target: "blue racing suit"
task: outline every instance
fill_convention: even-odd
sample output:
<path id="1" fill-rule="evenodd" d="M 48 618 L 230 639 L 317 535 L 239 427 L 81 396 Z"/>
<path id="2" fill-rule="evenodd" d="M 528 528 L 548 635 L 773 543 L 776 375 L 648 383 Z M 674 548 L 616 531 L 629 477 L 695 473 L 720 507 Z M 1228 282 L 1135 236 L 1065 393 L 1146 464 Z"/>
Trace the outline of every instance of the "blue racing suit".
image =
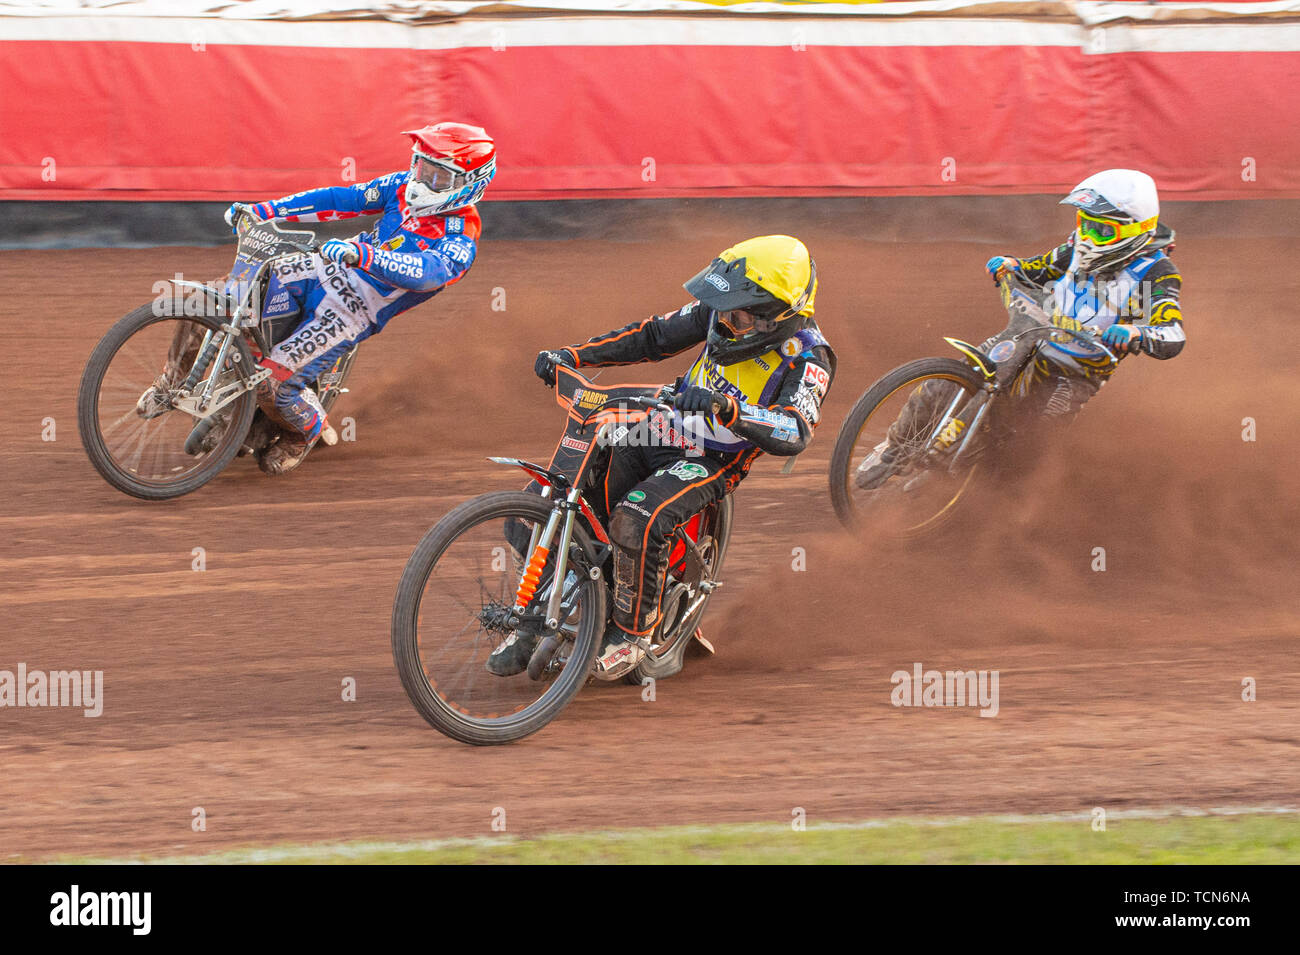
<path id="1" fill-rule="evenodd" d="M 273 372 L 259 390 L 258 402 L 271 419 L 314 440 L 325 427 L 325 413 L 309 385 L 355 344 L 381 331 L 391 318 L 416 306 L 459 279 L 470 269 L 475 257 L 482 223 L 473 205 L 452 212 L 415 217 L 410 214 L 405 197 L 406 171 L 399 171 L 362 184 L 315 189 L 254 205 L 260 217 L 300 222 L 329 221 L 379 213 L 380 217 L 372 230 L 354 237 L 360 259 L 355 268 L 336 263 L 315 254 L 290 257 L 276 265 L 267 291 L 264 316 L 280 322 L 296 322 L 293 330 L 259 360 Z"/>
<path id="2" fill-rule="evenodd" d="M 1178 355 L 1185 342 L 1180 303 L 1181 273 L 1163 249 L 1139 252 L 1131 261 L 1099 274 L 1075 273 L 1072 269 L 1073 237 L 1041 257 L 1020 261 L 1020 271 L 1036 284 L 1050 288 L 1050 321 L 1056 326 L 1075 331 L 1091 328 L 1098 335 L 1113 324 L 1127 325 L 1141 332 L 1133 350 L 1163 361 Z M 1115 371 L 1118 365 L 1097 348 L 1068 340 L 1044 344 L 1013 385 L 1013 395 L 1028 397 L 1047 417 L 1073 417 Z M 986 351 L 1002 339 L 997 335 L 982 346 Z"/>

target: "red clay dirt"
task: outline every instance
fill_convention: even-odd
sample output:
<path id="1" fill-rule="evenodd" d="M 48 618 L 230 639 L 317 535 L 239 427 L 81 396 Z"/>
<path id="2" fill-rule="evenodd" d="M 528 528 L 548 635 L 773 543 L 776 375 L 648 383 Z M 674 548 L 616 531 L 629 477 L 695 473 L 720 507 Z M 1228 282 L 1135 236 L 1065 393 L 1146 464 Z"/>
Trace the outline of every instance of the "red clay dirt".
<path id="1" fill-rule="evenodd" d="M 1184 238 L 1176 255 L 1187 278 L 1188 348 L 1172 362 L 1132 359 L 1032 472 L 971 506 L 941 540 L 905 547 L 851 540 L 836 528 L 825 485 L 829 451 L 848 408 L 874 378 L 907 359 L 947 353 L 942 334 L 978 339 L 1001 327 L 998 302 L 980 268 L 992 246 L 878 244 L 820 233 L 814 224 L 718 222 L 692 240 L 514 242 L 489 238 L 469 278 L 366 343 L 336 417 L 355 416 L 357 442 L 318 452 L 300 472 L 272 481 L 244 459 L 195 495 L 152 505 L 116 493 L 90 467 L 76 437 L 75 394 L 84 359 L 105 329 L 177 270 L 202 279 L 225 271 L 229 248 L 2 253 L 3 408 L 0 453 L 8 479 L 0 510 L 0 669 L 103 669 L 104 715 L 57 709 L 0 709 L 0 860 L 189 853 L 268 843 L 490 835 L 494 807 L 505 808 L 509 833 L 785 819 L 802 806 L 811 822 L 898 814 L 1083 811 L 1099 807 L 1294 805 L 1300 749 L 1296 586 L 1298 510 L 1293 302 L 1300 279 L 1274 264 L 1292 253 L 1285 241 Z M 788 476 L 776 459 L 761 460 L 737 494 L 738 522 L 724 587 L 704 624 L 719 653 L 658 686 L 654 703 L 631 686 L 592 686 L 546 731 L 509 747 L 470 749 L 433 732 L 407 703 L 390 660 L 388 619 L 397 579 L 416 541 L 450 506 L 480 491 L 519 486 L 518 476 L 483 460 L 488 453 L 545 457 L 560 432 L 559 409 L 531 372 L 534 354 L 683 302 L 680 282 L 738 236 L 796 228 L 813 249 L 823 278 L 817 313 L 841 360 L 818 440 Z M 1001 712 L 990 720 L 969 709 L 901 709 L 890 706 L 891 672 L 925 667 L 1000 670 Z M 1093 547 L 1106 547 L 1108 570 L 1092 572 Z M 1258 701 L 1242 702 L 1242 678 L 1257 680 Z M 341 701 L 343 678 L 356 678 L 357 702 Z M 1244 417 L 1257 421 L 1258 441 L 1242 442 Z M 206 549 L 206 572 L 191 570 L 193 547 Z M 685 356 L 661 367 L 666 381 L 686 366 Z M 206 832 L 191 831 L 194 808 L 206 811 Z M 56 441 L 41 441 L 44 418 L 55 419 Z M 792 569 L 795 547 L 806 549 L 806 572 Z M 494 289 L 504 289 L 506 311 L 493 311 Z"/>

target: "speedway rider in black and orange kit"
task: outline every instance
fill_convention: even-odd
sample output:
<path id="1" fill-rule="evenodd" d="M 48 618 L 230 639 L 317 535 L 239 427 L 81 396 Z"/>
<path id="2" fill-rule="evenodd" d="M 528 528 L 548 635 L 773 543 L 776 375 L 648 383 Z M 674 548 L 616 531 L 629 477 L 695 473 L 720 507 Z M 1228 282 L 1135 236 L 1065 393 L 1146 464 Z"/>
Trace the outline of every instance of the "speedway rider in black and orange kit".
<path id="1" fill-rule="evenodd" d="M 596 661 L 599 676 L 612 680 L 638 666 L 659 623 L 670 533 L 693 515 L 735 489 L 760 453 L 793 456 L 803 451 L 820 419 L 820 407 L 835 371 L 835 356 L 813 319 L 817 283 L 815 267 L 804 244 L 791 236 L 773 235 L 750 239 L 728 249 L 683 286 L 697 300 L 665 316 L 655 316 L 570 347 L 539 353 L 534 371 L 549 385 L 554 385 L 557 364 L 575 368 L 657 362 L 704 343 L 702 352 L 677 384 L 674 415 L 654 412 L 637 440 L 633 431 L 614 441 L 605 486 L 594 505 L 607 512 L 614 551 L 614 610 Z M 488 671 L 505 677 L 525 670 L 538 638 L 514 635 L 494 651 L 486 663 Z"/>

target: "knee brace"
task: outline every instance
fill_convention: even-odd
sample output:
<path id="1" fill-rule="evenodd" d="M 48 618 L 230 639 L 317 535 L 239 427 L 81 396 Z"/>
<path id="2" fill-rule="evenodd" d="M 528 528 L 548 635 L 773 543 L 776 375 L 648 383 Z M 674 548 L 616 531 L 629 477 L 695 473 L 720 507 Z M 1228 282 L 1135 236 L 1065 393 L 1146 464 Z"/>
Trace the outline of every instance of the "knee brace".
<path id="1" fill-rule="evenodd" d="M 644 531 L 644 520 L 637 515 L 625 508 L 616 505 L 610 521 L 609 532 L 611 541 L 620 548 L 636 552 L 640 550 L 642 538 Z"/>
<path id="2" fill-rule="evenodd" d="M 258 402 L 263 411 L 278 424 L 300 432 L 309 440 L 316 440 L 326 424 L 326 413 L 314 391 L 304 385 L 293 385 L 286 381 L 278 381 L 273 377 L 262 382 L 258 389 Z"/>

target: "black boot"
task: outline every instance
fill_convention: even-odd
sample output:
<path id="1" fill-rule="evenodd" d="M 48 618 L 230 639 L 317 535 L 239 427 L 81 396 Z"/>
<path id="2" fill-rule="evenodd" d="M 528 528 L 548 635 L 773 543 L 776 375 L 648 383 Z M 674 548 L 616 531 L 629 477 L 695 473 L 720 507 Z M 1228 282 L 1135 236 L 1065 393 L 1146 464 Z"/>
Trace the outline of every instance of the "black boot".
<path id="1" fill-rule="evenodd" d="M 529 661 L 539 642 L 539 634 L 521 628 L 494 649 L 487 659 L 484 667 L 492 674 L 503 677 L 515 675 L 523 672 L 527 669 Z"/>

